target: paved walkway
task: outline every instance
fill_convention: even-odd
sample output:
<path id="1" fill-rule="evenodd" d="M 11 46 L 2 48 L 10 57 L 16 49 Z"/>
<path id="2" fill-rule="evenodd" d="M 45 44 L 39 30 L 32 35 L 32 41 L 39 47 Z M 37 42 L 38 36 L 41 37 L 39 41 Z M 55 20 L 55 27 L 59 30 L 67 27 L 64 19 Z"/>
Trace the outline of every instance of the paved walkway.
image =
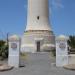
<path id="1" fill-rule="evenodd" d="M 25 62 L 26 67 L 18 68 L 19 69 L 14 68 L 13 70 L 4 72 L 0 72 L 0 75 L 75 75 L 75 71 L 73 71 L 67 70 L 63 68 L 58 68 L 54 66 L 56 65 L 52 64 L 56 61 L 51 57 L 50 58 L 49 53 L 37 53 L 33 54 L 28 54 L 28 60 L 26 61 Z"/>

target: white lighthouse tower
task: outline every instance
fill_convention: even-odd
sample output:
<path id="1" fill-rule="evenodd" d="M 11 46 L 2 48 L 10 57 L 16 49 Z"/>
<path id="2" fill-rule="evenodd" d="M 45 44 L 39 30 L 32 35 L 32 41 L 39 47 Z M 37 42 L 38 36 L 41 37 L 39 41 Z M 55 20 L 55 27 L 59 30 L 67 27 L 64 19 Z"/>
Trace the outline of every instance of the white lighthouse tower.
<path id="1" fill-rule="evenodd" d="M 48 0 L 28 0 L 28 4 L 27 17 L 27 25 L 25 30 L 24 35 L 22 39 L 22 41 L 21 50 L 27 52 L 33 52 L 44 51 L 51 50 L 54 46 L 55 42 L 55 38 L 53 32 L 49 23 L 49 13 Z"/>

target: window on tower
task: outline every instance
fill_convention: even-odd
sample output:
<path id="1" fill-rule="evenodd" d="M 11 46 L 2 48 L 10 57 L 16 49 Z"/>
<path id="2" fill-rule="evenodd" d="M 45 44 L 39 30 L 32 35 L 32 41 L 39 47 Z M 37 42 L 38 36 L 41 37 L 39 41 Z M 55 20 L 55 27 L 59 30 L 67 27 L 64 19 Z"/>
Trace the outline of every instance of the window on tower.
<path id="1" fill-rule="evenodd" d="M 38 21 L 40 17 L 38 15 L 37 17 Z"/>

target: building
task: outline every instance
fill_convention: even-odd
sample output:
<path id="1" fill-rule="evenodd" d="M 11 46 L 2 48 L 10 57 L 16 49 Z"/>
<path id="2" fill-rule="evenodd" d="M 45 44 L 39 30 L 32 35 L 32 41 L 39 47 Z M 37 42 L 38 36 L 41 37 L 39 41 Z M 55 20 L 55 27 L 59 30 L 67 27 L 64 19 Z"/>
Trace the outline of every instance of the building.
<path id="1" fill-rule="evenodd" d="M 54 49 L 55 39 L 53 32 L 51 28 L 51 26 L 49 22 L 49 13 L 48 0 L 28 0 L 28 4 L 27 17 L 27 23 L 26 27 L 22 40 L 21 51 L 30 52 L 34 52 L 45 51 L 52 50 L 53 47 Z"/>

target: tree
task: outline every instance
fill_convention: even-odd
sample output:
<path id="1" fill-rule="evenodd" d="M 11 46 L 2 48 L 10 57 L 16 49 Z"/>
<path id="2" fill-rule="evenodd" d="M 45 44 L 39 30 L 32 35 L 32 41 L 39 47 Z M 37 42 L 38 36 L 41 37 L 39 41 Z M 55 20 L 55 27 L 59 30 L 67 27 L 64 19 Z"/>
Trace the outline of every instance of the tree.
<path id="1" fill-rule="evenodd" d="M 72 48 L 70 49 L 75 49 L 75 36 L 69 36 L 68 45 Z"/>
<path id="2" fill-rule="evenodd" d="M 8 56 L 8 43 L 7 45 L 6 41 L 2 40 L 0 40 L 0 55 L 1 59 L 7 58 Z"/>

